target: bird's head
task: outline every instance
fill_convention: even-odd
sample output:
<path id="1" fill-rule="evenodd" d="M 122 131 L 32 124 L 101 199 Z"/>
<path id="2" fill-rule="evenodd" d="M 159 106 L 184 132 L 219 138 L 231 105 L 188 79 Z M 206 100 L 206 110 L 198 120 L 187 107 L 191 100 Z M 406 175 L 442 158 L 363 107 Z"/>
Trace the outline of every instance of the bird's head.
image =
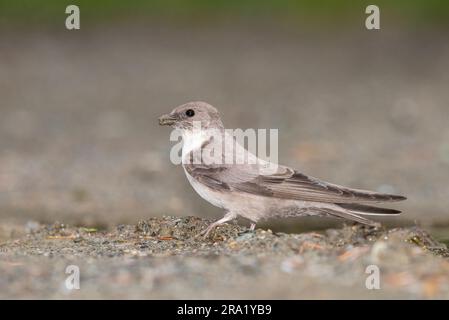
<path id="1" fill-rule="evenodd" d="M 159 125 L 167 125 L 177 129 L 186 130 L 190 130 L 194 128 L 194 124 L 199 126 L 203 129 L 211 129 L 224 128 L 218 112 L 216 108 L 205 102 L 197 101 L 195 102 L 190 102 L 176 107 L 173 111 L 168 114 L 164 115 L 159 118 Z"/>

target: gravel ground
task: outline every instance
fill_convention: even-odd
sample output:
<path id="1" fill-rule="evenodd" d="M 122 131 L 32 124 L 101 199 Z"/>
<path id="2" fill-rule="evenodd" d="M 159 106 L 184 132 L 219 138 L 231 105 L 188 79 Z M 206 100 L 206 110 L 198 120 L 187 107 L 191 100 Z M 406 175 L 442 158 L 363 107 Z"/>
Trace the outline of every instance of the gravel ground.
<path id="1" fill-rule="evenodd" d="M 122 225 L 106 230 L 69 226 L 60 224 L 48 225 L 29 223 L 9 235 L 4 234 L 0 249 L 0 298 L 79 298 L 83 299 L 92 298 L 172 298 L 191 299 L 230 298 L 272 298 L 276 299 L 317 298 L 449 298 L 449 250 L 418 227 L 386 229 L 375 229 L 357 225 L 300 234 L 288 234 L 259 229 L 252 231 L 237 224 L 222 224 L 207 240 L 197 236 L 211 221 L 196 217 L 162 217 L 141 221 L 136 225 Z M 68 290 L 65 285 L 67 265 L 77 265 L 80 270 L 80 290 Z M 375 264 L 380 270 L 380 289 L 368 290 L 365 285 L 368 275 L 365 268 Z"/>

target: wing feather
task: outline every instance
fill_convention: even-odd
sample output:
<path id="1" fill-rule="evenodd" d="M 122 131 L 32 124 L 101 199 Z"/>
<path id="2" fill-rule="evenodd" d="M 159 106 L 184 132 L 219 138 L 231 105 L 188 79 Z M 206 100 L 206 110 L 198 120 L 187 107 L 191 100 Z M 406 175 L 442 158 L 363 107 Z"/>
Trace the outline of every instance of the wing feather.
<path id="1" fill-rule="evenodd" d="M 234 190 L 252 194 L 272 197 L 315 202 L 338 203 L 360 203 L 400 201 L 406 199 L 405 197 L 396 195 L 379 193 L 363 190 L 349 188 L 333 184 L 311 177 L 287 167 L 283 166 L 279 166 L 276 173 L 265 174 L 266 170 L 259 165 L 215 165 L 193 164 L 185 164 L 185 168 L 188 174 L 202 183 L 218 191 L 230 191 Z"/>

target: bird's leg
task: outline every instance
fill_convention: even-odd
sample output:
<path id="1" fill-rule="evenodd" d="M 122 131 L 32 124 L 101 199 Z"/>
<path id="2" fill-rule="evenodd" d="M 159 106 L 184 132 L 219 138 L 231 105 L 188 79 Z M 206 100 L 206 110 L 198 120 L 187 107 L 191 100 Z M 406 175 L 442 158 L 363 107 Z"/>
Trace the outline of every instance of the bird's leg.
<path id="1" fill-rule="evenodd" d="M 254 231 L 256 226 L 256 223 L 252 222 L 251 221 L 250 227 L 250 231 Z"/>
<path id="2" fill-rule="evenodd" d="M 219 225 L 234 219 L 237 216 L 233 213 L 231 212 L 227 212 L 224 217 L 215 222 L 211 224 L 204 230 L 199 234 L 206 238 L 212 230 Z"/>

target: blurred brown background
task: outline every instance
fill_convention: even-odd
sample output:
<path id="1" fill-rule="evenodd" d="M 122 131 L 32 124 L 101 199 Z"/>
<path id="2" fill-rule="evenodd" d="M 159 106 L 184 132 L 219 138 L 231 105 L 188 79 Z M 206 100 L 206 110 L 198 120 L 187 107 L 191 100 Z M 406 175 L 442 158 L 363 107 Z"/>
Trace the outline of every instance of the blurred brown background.
<path id="1" fill-rule="evenodd" d="M 80 0 L 81 31 L 65 30 L 65 6 L 72 3 L 49 1 L 40 10 L 28 2 L 20 4 L 1 2 L 0 31 L 0 216 L 1 221 L 58 221 L 89 225 L 129 224 L 153 215 L 194 215 L 218 217 L 222 211 L 204 203 L 188 184 L 181 167 L 172 165 L 169 160 L 169 129 L 157 126 L 158 116 L 187 101 L 204 100 L 218 107 L 228 128 L 279 128 L 279 161 L 312 175 L 338 184 L 406 195 L 410 199 L 397 206 L 406 212 L 396 223 L 449 224 L 449 56 L 447 5 L 430 2 L 424 11 L 417 1 L 399 1 L 394 5 L 381 1 L 381 31 L 367 31 L 364 26 L 366 4 L 338 6 L 337 1 L 325 1 L 322 7 L 313 6 L 311 1 L 282 1 L 278 4 L 268 1 L 243 6 L 234 1 L 217 1 L 216 7 L 197 0 L 189 6 L 180 1 L 152 2 L 153 6 L 138 1 L 126 10 L 116 1 L 94 5 Z M 310 219 L 298 219 L 288 223 L 306 224 Z"/>

